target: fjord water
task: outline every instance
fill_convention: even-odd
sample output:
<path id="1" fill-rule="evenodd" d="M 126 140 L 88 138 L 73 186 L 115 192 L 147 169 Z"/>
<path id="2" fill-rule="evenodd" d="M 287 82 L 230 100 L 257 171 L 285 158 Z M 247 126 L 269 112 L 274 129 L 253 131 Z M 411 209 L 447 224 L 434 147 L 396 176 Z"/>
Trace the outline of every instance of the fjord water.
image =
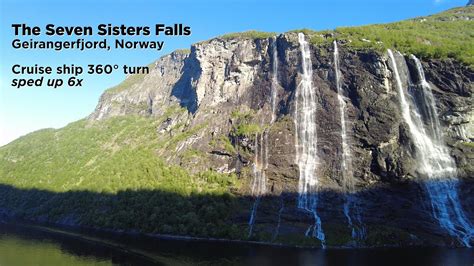
<path id="1" fill-rule="evenodd" d="M 341 128 L 341 145 L 342 153 L 341 151 L 342 158 L 341 167 L 343 188 L 345 193 L 345 201 L 343 207 L 344 214 L 347 219 L 351 231 L 352 239 L 357 242 L 363 240 L 365 237 L 365 229 L 362 221 L 361 212 L 357 197 L 354 190 L 354 179 L 352 167 L 352 157 L 348 140 L 346 125 L 346 111 L 347 107 L 342 90 L 341 81 L 341 74 L 339 66 L 339 53 L 337 41 L 333 41 L 334 51 L 334 64 L 338 97 L 339 108 Z"/>
<path id="2" fill-rule="evenodd" d="M 318 187 L 317 168 L 319 160 L 317 154 L 317 112 L 316 94 L 312 80 L 313 75 L 310 48 L 303 33 L 299 33 L 298 36 L 302 60 L 301 59 L 302 79 L 296 89 L 295 110 L 294 120 L 296 131 L 295 137 L 296 163 L 299 169 L 298 202 L 298 208 L 308 211 L 314 216 L 314 225 L 308 228 L 306 235 L 311 235 L 319 239 L 324 247 L 325 237 L 322 227 L 322 223 L 317 211 L 318 195 Z"/>
<path id="3" fill-rule="evenodd" d="M 91 242 L 79 241 L 65 236 L 52 234 L 31 228 L 27 226 L 12 224 L 5 224 L 0 222 L 0 265 L 13 266 L 36 265 L 40 266 L 45 265 L 69 265 L 73 266 L 98 265 L 112 265 L 113 261 L 120 260 L 127 264 L 139 263 L 143 265 L 151 265 L 147 261 L 132 255 L 128 256 L 124 253 L 102 245 L 98 245 Z"/>
<path id="4" fill-rule="evenodd" d="M 399 67 L 407 67 L 403 56 L 397 53 L 398 57 L 403 64 L 398 63 L 392 51 L 388 49 L 388 54 L 392 64 L 400 101 L 402 116 L 408 127 L 411 138 L 416 148 L 416 152 L 415 156 L 418 161 L 418 170 L 430 200 L 433 218 L 437 220 L 440 226 L 444 229 L 453 237 L 459 240 L 462 245 L 470 247 L 474 237 L 474 228 L 465 215 L 460 203 L 457 190 L 456 165 L 443 141 L 442 133 L 434 99 L 430 86 L 426 80 L 422 66 L 418 59 L 412 55 L 411 58 L 416 64 L 418 76 L 418 84 L 413 84 L 416 90 L 421 92 L 421 97 L 417 97 L 410 95 L 404 87 L 399 71 Z"/>
<path id="5" fill-rule="evenodd" d="M 265 246 L 252 244 L 221 242 L 172 240 L 168 239 L 155 239 L 139 236 L 130 236 L 93 233 L 94 237 L 100 241 L 85 241 L 75 237 L 70 237 L 66 234 L 49 233 L 35 228 L 17 224 L 0 224 L 0 265 L 15 266 L 35 265 L 39 266 L 62 265 L 78 266 L 93 265 L 304 265 L 329 265 L 333 266 L 352 265 L 362 265 L 367 266 L 384 264 L 388 266 L 411 265 L 423 266 L 434 265 L 471 265 L 474 260 L 474 254 L 471 249 L 423 248 L 389 249 L 304 249 Z M 90 233 L 82 232 L 81 236 L 88 237 Z"/>

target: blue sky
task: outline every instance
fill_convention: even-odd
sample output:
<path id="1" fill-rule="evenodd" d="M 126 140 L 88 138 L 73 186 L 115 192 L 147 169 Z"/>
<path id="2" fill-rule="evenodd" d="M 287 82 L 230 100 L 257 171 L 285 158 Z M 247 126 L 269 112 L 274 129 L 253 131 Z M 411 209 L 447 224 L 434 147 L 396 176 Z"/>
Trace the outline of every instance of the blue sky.
<path id="1" fill-rule="evenodd" d="M 465 5 L 468 0 L 307 0 L 277 1 L 263 0 L 217 0 L 133 1 L 117 0 L 99 1 L 84 0 L 70 1 L 46 0 L 40 1 L 0 0 L 0 146 L 24 134 L 43 128 L 53 127 L 58 128 L 88 115 L 94 108 L 100 95 L 104 90 L 117 84 L 124 79 L 124 75 L 119 73 L 108 76 L 85 76 L 84 87 L 52 89 L 44 87 L 16 89 L 10 86 L 12 76 L 11 69 L 13 64 L 32 65 L 36 64 L 56 66 L 64 63 L 80 65 L 94 64 L 145 65 L 176 49 L 187 48 L 193 43 L 226 33 L 253 29 L 265 31 L 280 32 L 301 28 L 322 29 L 332 29 L 339 26 L 352 26 L 376 23 L 383 23 L 436 13 L 450 8 Z M 68 26 L 95 26 L 102 23 L 122 24 L 134 26 L 152 26 L 158 23 L 172 24 L 179 23 L 190 25 L 192 29 L 192 35 L 187 37 L 159 38 L 148 37 L 147 40 L 165 40 L 165 48 L 161 51 L 152 50 L 74 51 L 57 52 L 53 51 L 15 50 L 10 46 L 14 37 L 11 23 L 24 23 L 43 27 L 49 23 Z"/>

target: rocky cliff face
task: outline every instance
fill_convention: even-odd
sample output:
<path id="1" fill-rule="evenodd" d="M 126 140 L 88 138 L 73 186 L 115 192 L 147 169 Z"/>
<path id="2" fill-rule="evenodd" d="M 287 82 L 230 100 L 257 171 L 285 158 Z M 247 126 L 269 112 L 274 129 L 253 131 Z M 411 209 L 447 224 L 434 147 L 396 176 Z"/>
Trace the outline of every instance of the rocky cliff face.
<path id="1" fill-rule="evenodd" d="M 168 118 L 157 128 L 157 138 L 180 135 L 173 149 L 159 150 L 158 155 L 173 163 L 195 171 L 210 169 L 221 172 L 235 172 L 244 182 L 237 194 L 247 196 L 251 194 L 252 170 L 256 149 L 264 145 L 267 152 L 266 191 L 258 208 L 254 232 L 262 239 L 286 239 L 296 235 L 303 236 L 314 218 L 296 207 L 298 188 L 298 168 L 295 162 L 295 92 L 302 79 L 302 57 L 296 33 L 286 33 L 273 38 L 263 39 L 236 38 L 224 39 L 217 38 L 193 45 L 190 52 L 175 52 L 158 60 L 149 74 L 142 77 L 128 77 L 128 87 L 105 91 L 96 109 L 88 118 L 92 121 L 103 120 L 113 116 L 136 114 Z M 340 66 L 342 91 L 347 100 L 347 119 L 349 146 L 353 157 L 352 164 L 356 195 L 360 202 L 363 223 L 367 226 L 367 245 L 394 244 L 440 244 L 446 234 L 433 219 L 426 194 L 418 182 L 416 152 L 406 124 L 402 118 L 394 74 L 394 66 L 389 62 L 387 54 L 368 50 L 354 50 L 339 42 Z M 333 46 L 311 46 L 313 88 L 317 96 L 317 126 L 319 166 L 315 174 L 319 179 L 319 210 L 323 225 L 334 244 L 347 244 L 351 235 L 343 214 L 343 193 L 341 167 L 341 125 L 338 104 L 333 52 Z M 432 88 L 445 140 L 458 168 L 460 198 L 469 219 L 474 221 L 474 167 L 474 114 L 472 102 L 474 73 L 472 69 L 452 60 L 422 60 L 427 80 Z M 407 55 L 396 58 L 408 66 L 399 73 L 402 80 L 408 84 L 418 83 L 415 64 Z M 272 123 L 272 76 L 274 63 L 278 63 L 276 90 L 276 120 Z M 234 223 L 247 224 L 250 210 L 235 213 Z M 266 143 L 256 141 L 263 131 L 267 137 Z M 190 151 L 197 152 L 199 156 L 186 156 Z M 385 232 L 385 239 L 379 239 L 381 231 Z M 411 87 L 412 93 L 416 96 L 416 87 Z"/>

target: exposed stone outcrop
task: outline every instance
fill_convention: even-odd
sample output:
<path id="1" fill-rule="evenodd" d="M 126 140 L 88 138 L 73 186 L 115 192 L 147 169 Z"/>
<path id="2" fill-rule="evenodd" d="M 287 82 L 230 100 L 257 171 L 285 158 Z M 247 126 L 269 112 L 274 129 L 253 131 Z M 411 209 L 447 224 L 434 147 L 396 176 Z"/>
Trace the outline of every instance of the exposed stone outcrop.
<path id="1" fill-rule="evenodd" d="M 122 84 L 104 92 L 100 99 L 95 111 L 89 117 L 90 120 L 99 120 L 114 116 L 129 114 L 138 114 L 147 115 L 164 112 L 171 104 L 182 102 L 187 104 L 193 101 L 192 97 L 192 93 L 186 94 L 184 93 L 189 86 L 184 79 L 195 73 L 188 66 L 187 62 L 191 60 L 188 53 L 178 52 L 174 52 L 161 58 L 152 65 L 149 75 L 136 75 L 128 76 Z M 182 98 L 184 94 L 189 98 Z"/>
<path id="2" fill-rule="evenodd" d="M 303 235 L 312 218 L 297 209 L 295 202 L 298 180 L 298 169 L 295 163 L 295 136 L 293 119 L 295 91 L 301 80 L 301 56 L 296 33 L 286 33 L 272 39 L 218 38 L 192 45 L 190 53 L 173 53 L 158 60 L 150 73 L 139 79 L 128 77 L 131 82 L 126 88 L 106 91 L 102 96 L 96 110 L 90 115 L 89 120 L 100 120 L 119 115 L 137 114 L 161 117 L 165 115 L 167 119 L 157 131 L 157 137 L 180 125 L 179 132 L 190 132 L 189 136 L 179 141 L 175 148 L 158 151 L 159 156 L 195 171 L 211 168 L 221 172 L 235 172 L 247 181 L 238 193 L 248 196 L 251 177 L 250 167 L 254 152 L 254 132 L 237 132 L 238 124 L 247 123 L 269 128 L 267 182 L 267 195 L 262 200 L 256 230 L 264 235 L 273 233 L 277 223 L 279 237 L 294 234 Z M 406 126 L 401 117 L 399 99 L 394 84 L 393 69 L 386 55 L 373 51 L 361 51 L 352 49 L 340 44 L 340 62 L 343 94 L 348 97 L 347 110 L 350 142 L 357 193 L 362 200 L 363 218 L 369 229 L 392 228 L 394 235 L 404 236 L 394 240 L 396 244 L 436 244 L 442 241 L 440 228 L 431 220 L 424 193 L 414 180 L 417 176 L 413 145 Z M 447 143 L 459 169 L 459 176 L 463 181 L 460 187 L 462 204 L 468 207 L 474 205 L 472 190 L 474 157 L 472 140 L 474 136 L 473 88 L 474 72 L 456 61 L 432 59 L 422 61 L 427 80 L 432 87 Z M 319 169 L 317 174 L 321 183 L 321 216 L 326 226 L 334 231 L 346 229 L 342 212 L 341 183 L 341 140 L 332 46 L 311 46 L 314 90 L 317 96 Z M 278 64 L 277 120 L 270 126 L 271 108 L 272 53 L 271 44 L 274 40 L 277 44 Z M 398 60 L 406 60 L 408 68 L 400 73 L 404 82 L 416 82 L 414 64 L 401 56 Z M 185 160 L 182 154 L 191 149 L 202 152 L 203 157 L 198 160 Z M 234 222 L 245 224 L 248 213 L 236 213 Z M 246 119 L 239 118 L 236 112 L 249 114 Z M 467 208 L 469 218 L 474 219 L 473 209 Z M 169 110 L 178 106 L 184 108 L 174 113 Z M 368 243 L 376 245 L 377 239 L 373 238 Z"/>

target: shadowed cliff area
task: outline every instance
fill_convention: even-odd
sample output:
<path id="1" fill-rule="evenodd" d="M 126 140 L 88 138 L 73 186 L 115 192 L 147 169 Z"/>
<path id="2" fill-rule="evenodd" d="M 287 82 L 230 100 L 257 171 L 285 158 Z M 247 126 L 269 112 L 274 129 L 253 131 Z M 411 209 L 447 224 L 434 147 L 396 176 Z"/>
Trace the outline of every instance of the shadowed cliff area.
<path id="1" fill-rule="evenodd" d="M 199 62 L 193 57 L 187 57 L 183 63 L 183 74 L 173 87 L 171 93 L 171 95 L 175 97 L 179 100 L 180 106 L 185 108 L 191 113 L 195 113 L 198 107 L 196 91 L 193 88 L 193 81 L 198 80 L 200 75 L 201 70 L 199 67 Z M 188 50 L 184 52 L 189 53 Z"/>
<path id="2" fill-rule="evenodd" d="M 3 219 L 16 219 L 70 226 L 111 230 L 119 232 L 130 232 L 189 237 L 245 240 L 319 247 L 319 241 L 311 236 L 305 236 L 305 232 L 314 222 L 311 213 L 298 209 L 296 201 L 299 195 L 292 193 L 284 193 L 280 196 L 263 196 L 257 209 L 254 233 L 248 237 L 248 221 L 254 197 L 229 195 L 193 194 L 186 196 L 175 193 L 157 190 L 127 190 L 112 194 L 83 191 L 54 192 L 35 189 L 20 189 L 6 185 L 0 185 L 0 213 Z M 405 184 L 375 187 L 350 195 L 357 198 L 362 207 L 361 220 L 366 232 L 366 238 L 355 244 L 351 236 L 351 229 L 343 212 L 343 205 L 348 195 L 335 191 L 322 191 L 318 193 L 318 207 L 328 246 L 356 246 L 363 247 L 392 246 L 404 246 L 459 245 L 456 239 L 450 236 L 439 225 L 432 215 L 430 205 L 423 187 L 416 183 L 410 182 Z M 459 188 L 462 199 L 472 192 L 472 183 L 460 183 Z M 462 201 L 468 217 L 473 219 L 472 202 Z"/>

